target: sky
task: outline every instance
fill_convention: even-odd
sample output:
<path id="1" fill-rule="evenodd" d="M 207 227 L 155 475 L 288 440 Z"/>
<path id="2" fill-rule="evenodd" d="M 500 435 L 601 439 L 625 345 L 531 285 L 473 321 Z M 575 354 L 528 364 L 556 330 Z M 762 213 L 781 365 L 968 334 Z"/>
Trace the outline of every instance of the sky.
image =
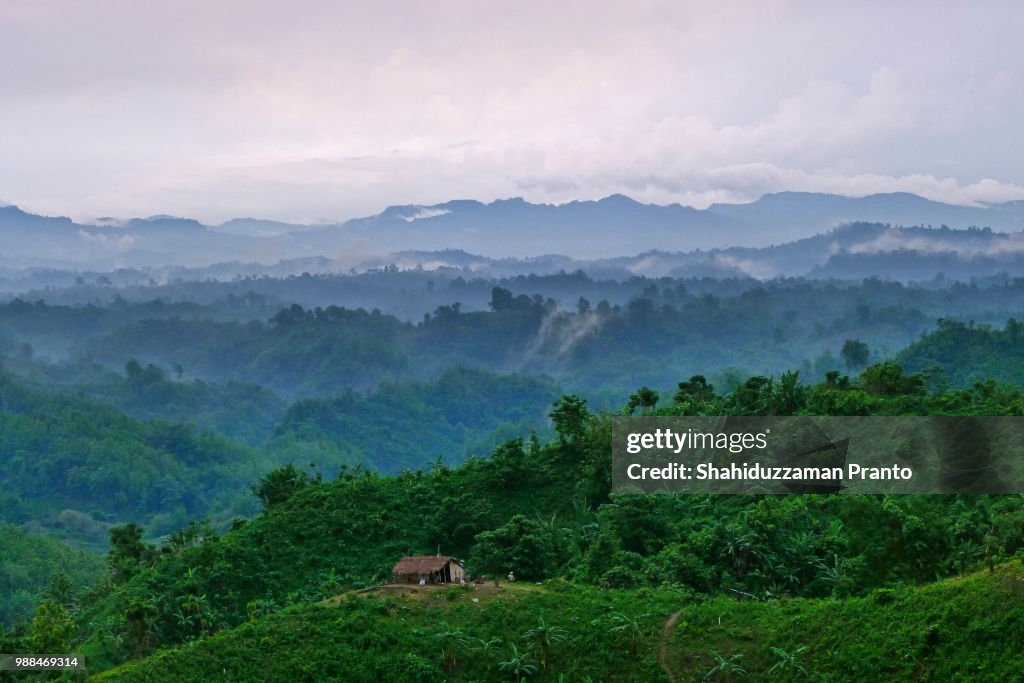
<path id="1" fill-rule="evenodd" d="M 556 203 L 622 193 L 644 202 L 692 204 L 751 201 L 768 192 L 796 190 L 858 195 L 902 190 L 961 205 L 1024 199 L 1024 52 L 1018 46 L 1024 23 L 1024 5 L 1015 2 L 877 1 L 556 2 L 418 1 L 358 3 L 329 0 L 0 0 L 0 200 L 39 213 L 77 218 L 185 215 L 213 224 L 241 215 L 317 224 L 377 213 L 388 205 L 513 197 Z"/>

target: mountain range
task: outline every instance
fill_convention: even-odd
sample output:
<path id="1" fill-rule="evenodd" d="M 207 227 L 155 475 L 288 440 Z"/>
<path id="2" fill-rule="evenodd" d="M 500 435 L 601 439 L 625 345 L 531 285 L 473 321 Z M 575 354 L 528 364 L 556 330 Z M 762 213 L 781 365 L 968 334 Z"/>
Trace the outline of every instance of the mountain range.
<path id="1" fill-rule="evenodd" d="M 213 227 L 192 219 L 161 216 L 123 220 L 105 218 L 89 223 L 32 214 L 13 206 L 0 207 L 0 268 L 10 271 L 34 267 L 81 270 L 178 266 L 200 268 L 226 262 L 273 264 L 292 259 L 324 258 L 336 271 L 376 262 L 393 262 L 394 255 L 430 254 L 432 263 L 439 251 L 454 250 L 494 260 L 503 258 L 532 259 L 558 253 L 568 262 L 582 261 L 617 268 L 624 258 L 656 252 L 675 255 L 667 271 L 704 262 L 706 270 L 769 277 L 824 268 L 822 275 L 855 272 L 868 254 L 924 249 L 933 261 L 954 255 L 1005 261 L 1016 250 L 1024 223 L 1024 200 L 970 207 L 947 204 L 904 193 L 877 194 L 857 198 L 823 194 L 788 192 L 767 195 L 748 204 L 715 204 L 703 210 L 686 206 L 642 204 L 622 195 L 558 205 L 530 203 L 518 198 L 489 202 L 459 200 L 433 205 L 392 206 L 376 215 L 322 227 L 249 218 L 238 218 Z M 863 226 L 851 233 L 835 229 L 850 223 L 879 225 L 867 232 Z M 885 232 L 887 226 L 916 226 L 912 232 Z M 856 245 L 860 246 L 829 266 L 831 257 Z M 939 228 L 989 228 L 962 233 Z"/>

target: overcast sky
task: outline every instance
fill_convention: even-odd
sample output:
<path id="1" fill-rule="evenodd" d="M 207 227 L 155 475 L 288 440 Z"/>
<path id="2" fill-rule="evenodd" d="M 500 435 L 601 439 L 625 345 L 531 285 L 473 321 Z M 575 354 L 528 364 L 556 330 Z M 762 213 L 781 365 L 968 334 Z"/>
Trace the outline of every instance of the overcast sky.
<path id="1" fill-rule="evenodd" d="M 172 213 L 215 223 L 237 215 L 315 222 L 372 214 L 391 204 L 523 196 L 532 201 L 559 202 L 623 193 L 643 201 L 703 206 L 716 201 L 748 201 L 766 192 L 794 189 L 859 195 L 878 191 L 909 191 L 959 204 L 1024 198 L 1024 49 L 1024 6 L 1016 2 L 795 2 L 760 0 L 749 2 L 339 2 L 332 0 L 0 0 L 0 200 L 37 212 L 82 218 Z"/>

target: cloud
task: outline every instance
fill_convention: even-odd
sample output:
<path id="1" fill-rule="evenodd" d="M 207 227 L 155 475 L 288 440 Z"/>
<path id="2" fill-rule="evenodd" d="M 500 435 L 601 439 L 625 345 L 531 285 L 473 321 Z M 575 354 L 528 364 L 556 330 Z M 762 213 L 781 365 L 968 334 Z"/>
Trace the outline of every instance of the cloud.
<path id="1" fill-rule="evenodd" d="M 575 315 L 567 315 L 556 310 L 545 314 L 535 335 L 521 355 L 517 367 L 521 369 L 543 357 L 554 360 L 561 358 L 572 350 L 580 342 L 600 329 L 604 321 L 597 313 L 591 312 Z"/>
<path id="2" fill-rule="evenodd" d="M 79 238 L 85 242 L 98 245 L 104 248 L 123 253 L 129 251 L 134 245 L 136 241 L 135 235 L 129 234 L 116 236 L 97 233 L 91 233 L 80 229 L 77 232 Z"/>
<path id="3" fill-rule="evenodd" d="M 451 211 L 445 209 L 420 207 L 413 214 L 401 217 L 403 221 L 410 222 L 417 220 L 441 216 L 448 214 Z"/>
<path id="4" fill-rule="evenodd" d="M 527 2 L 515 12 L 495 12 L 487 3 L 395 1 L 368 5 L 317 0 L 225 0 L 221 2 L 12 0 L 0 5 L 0 59 L 12 67 L 1 72 L 0 150 L 0 182 L 7 199 L 32 210 L 81 218 L 99 215 L 185 214 L 216 224 L 240 214 L 295 221 L 336 220 L 375 213 L 390 204 L 433 204 L 457 197 L 491 199 L 522 193 L 534 201 L 558 202 L 622 192 L 643 200 L 695 204 L 753 199 L 765 190 L 800 189 L 856 194 L 917 188 L 931 198 L 967 204 L 1021 197 L 1023 143 L 1016 124 L 1024 115 L 1024 53 L 1014 48 L 1024 25 L 1024 11 L 1018 3 L 923 3 L 803 3 L 786 0 L 707 3 Z"/>
<path id="5" fill-rule="evenodd" d="M 675 174 L 642 173 L 638 174 L 618 173 L 586 180 L 577 179 L 576 187 L 588 187 L 588 194 L 598 197 L 622 190 L 639 200 L 655 203 L 677 202 L 703 209 L 713 203 L 739 203 L 752 201 L 767 193 L 786 191 L 820 192 L 856 196 L 889 192 L 910 192 L 932 200 L 970 206 L 1009 201 L 1024 198 L 1024 185 L 1002 182 L 989 178 L 965 185 L 953 177 L 938 177 L 928 174 L 897 176 L 870 173 L 845 174 L 832 169 L 808 170 L 781 167 L 766 163 L 753 163 L 696 170 L 682 170 Z M 528 195 L 538 194 L 547 195 L 546 179 L 530 178 L 518 184 L 518 188 Z"/>
<path id="6" fill-rule="evenodd" d="M 727 254 L 715 254 L 709 262 L 714 265 L 721 266 L 725 272 L 734 270 L 755 279 L 767 280 L 778 275 L 777 269 L 769 262 L 761 262 L 751 259 L 743 259 Z"/>
<path id="7" fill-rule="evenodd" d="M 955 254 L 959 257 L 965 259 L 980 257 L 1018 256 L 1024 254 L 1024 232 L 991 235 L 984 234 L 968 239 L 945 240 L 931 235 L 923 235 L 911 232 L 893 230 L 888 231 L 869 241 L 850 246 L 847 251 L 856 254 L 873 254 L 904 250 L 911 250 L 928 254 Z"/>

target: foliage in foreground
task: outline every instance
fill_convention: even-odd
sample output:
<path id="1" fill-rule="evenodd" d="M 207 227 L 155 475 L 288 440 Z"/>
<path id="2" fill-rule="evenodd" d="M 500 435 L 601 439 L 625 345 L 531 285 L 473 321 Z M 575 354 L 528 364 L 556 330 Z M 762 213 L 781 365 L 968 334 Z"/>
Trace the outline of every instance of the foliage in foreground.
<path id="1" fill-rule="evenodd" d="M 645 496 L 609 494 L 609 419 L 590 413 L 581 398 L 565 397 L 550 412 L 558 436 L 551 442 L 513 440 L 498 448 L 489 459 L 473 458 L 453 469 L 439 462 L 429 473 L 407 471 L 393 478 L 351 470 L 331 482 L 305 478 L 295 467 L 263 478 L 256 489 L 264 499 L 265 513 L 221 536 L 198 524 L 170 536 L 158 548 L 146 544 L 138 527 L 114 528 L 110 578 L 93 590 L 64 643 L 85 653 L 99 670 L 144 657 L 160 648 L 204 642 L 247 621 L 385 580 L 398 557 L 440 551 L 463 558 L 473 575 L 503 576 L 509 571 L 528 581 L 556 578 L 612 589 L 676 589 L 700 595 L 746 594 L 760 598 L 846 598 L 902 583 L 926 583 L 1015 555 L 1024 547 L 1024 498 L 1017 496 Z M 790 372 L 778 379 L 753 377 L 723 396 L 699 376 L 681 383 L 676 397 L 662 409 L 654 392 L 638 391 L 630 408 L 678 414 L 1020 414 L 1024 401 L 1019 390 L 987 382 L 963 391 L 929 392 L 922 377 L 904 374 L 899 366 L 884 364 L 869 367 L 856 379 L 830 374 L 824 383 L 804 386 Z M 532 655 L 514 653 L 520 673 L 548 664 L 548 651 L 569 628 L 544 614 L 525 630 L 534 630 Z M 796 646 L 773 643 L 782 650 L 779 669 L 800 670 Z M 625 636 L 640 610 L 621 610 L 614 626 Z"/>
<path id="2" fill-rule="evenodd" d="M 179 650 L 161 652 L 143 662 L 114 670 L 96 678 L 103 681 L 207 681 L 210 677 L 238 681 L 272 680 L 429 681 L 518 680 L 522 677 L 541 680 L 582 680 L 588 674 L 593 680 L 656 681 L 662 673 L 655 654 L 663 620 L 685 595 L 675 591 L 603 591 L 556 582 L 547 588 L 523 584 L 426 590 L 387 590 L 343 597 L 329 606 L 315 605 L 292 608 L 221 633 Z M 625 613 L 639 618 L 636 646 L 631 635 L 620 630 L 617 616 Z"/>
<path id="3" fill-rule="evenodd" d="M 103 681 L 204 681 L 212 677 L 238 681 L 277 680 L 313 681 L 334 678 L 357 681 L 585 680 L 666 681 L 659 654 L 678 680 L 823 681 L 896 680 L 1012 680 L 1024 664 L 1024 626 L 1019 615 L 1024 592 L 1024 568 L 1016 561 L 982 572 L 921 587 L 885 588 L 860 598 L 740 601 L 731 596 L 702 600 L 685 592 L 658 590 L 600 590 L 556 582 L 540 587 L 518 585 L 491 589 L 386 590 L 342 597 L 329 603 L 290 608 L 176 650 L 163 651 L 139 663 L 120 667 L 96 678 Z M 665 622 L 680 609 L 677 625 L 664 633 Z M 635 628 L 622 629 L 623 621 L 635 621 Z"/>
<path id="4" fill-rule="evenodd" d="M 1016 680 L 1024 667 L 1024 567 L 1018 560 L 987 570 L 921 587 L 901 586 L 876 590 L 863 597 L 840 599 L 797 599 L 760 602 L 721 597 L 685 607 L 671 637 L 669 665 L 679 680 L 729 680 L 730 669 L 721 662 L 742 662 L 745 681 L 778 680 L 852 681 L 871 680 L 997 681 Z M 733 681 L 741 678 L 733 671 Z"/>

